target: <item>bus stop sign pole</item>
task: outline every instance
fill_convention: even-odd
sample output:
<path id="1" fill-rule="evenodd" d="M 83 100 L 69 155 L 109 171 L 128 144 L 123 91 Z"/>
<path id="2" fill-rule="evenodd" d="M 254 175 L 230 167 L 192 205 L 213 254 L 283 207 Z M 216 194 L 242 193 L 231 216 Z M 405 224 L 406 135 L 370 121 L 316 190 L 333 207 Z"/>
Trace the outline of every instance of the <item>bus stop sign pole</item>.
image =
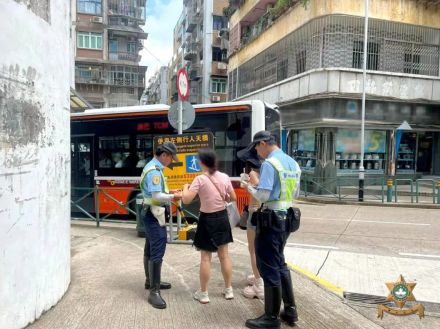
<path id="1" fill-rule="evenodd" d="M 178 71 L 177 80 L 177 89 L 180 100 L 179 99 L 178 116 L 178 133 L 179 135 L 183 133 L 183 121 L 182 117 L 183 105 L 183 101 L 187 100 L 189 96 L 189 87 L 188 76 L 186 71 L 183 67 Z"/>
<path id="2" fill-rule="evenodd" d="M 183 132 L 183 101 L 188 99 L 189 93 L 189 89 L 188 76 L 186 71 L 183 67 L 178 71 L 177 80 L 177 89 L 179 97 L 178 116 L 178 133 L 180 136 Z M 177 226 L 179 231 L 181 225 L 181 216 L 180 211 L 176 211 L 177 213 Z M 170 227 L 170 239 L 173 243 L 172 230 L 172 224 Z M 178 209 L 182 205 L 180 199 L 178 202 Z"/>

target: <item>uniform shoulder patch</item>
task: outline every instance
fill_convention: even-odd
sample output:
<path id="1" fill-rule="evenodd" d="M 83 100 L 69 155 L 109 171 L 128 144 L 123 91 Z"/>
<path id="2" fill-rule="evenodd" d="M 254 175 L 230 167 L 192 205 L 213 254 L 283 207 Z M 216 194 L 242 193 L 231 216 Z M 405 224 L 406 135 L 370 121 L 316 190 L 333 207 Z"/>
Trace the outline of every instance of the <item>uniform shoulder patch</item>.
<path id="1" fill-rule="evenodd" d="M 152 177 L 152 181 L 154 185 L 158 185 L 160 182 L 160 176 L 158 175 L 156 175 Z"/>

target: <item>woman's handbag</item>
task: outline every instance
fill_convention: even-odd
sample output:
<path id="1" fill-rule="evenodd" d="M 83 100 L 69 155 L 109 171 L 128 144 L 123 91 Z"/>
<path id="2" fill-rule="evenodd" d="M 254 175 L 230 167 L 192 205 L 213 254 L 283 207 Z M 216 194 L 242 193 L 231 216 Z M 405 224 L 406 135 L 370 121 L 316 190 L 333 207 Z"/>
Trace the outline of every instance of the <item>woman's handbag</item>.
<path id="1" fill-rule="evenodd" d="M 228 215 L 229 222 L 231 227 L 232 228 L 236 227 L 239 224 L 240 220 L 240 215 L 235 201 L 231 202 L 226 203 L 226 208 Z"/>
<path id="2" fill-rule="evenodd" d="M 240 220 L 240 215 L 235 201 L 229 202 L 227 202 L 225 196 L 224 198 L 222 194 L 217 186 L 213 181 L 210 176 L 206 175 L 218 191 L 219 193 L 226 205 L 226 209 L 228 216 L 229 221 L 231 228 L 235 227 L 239 224 Z"/>

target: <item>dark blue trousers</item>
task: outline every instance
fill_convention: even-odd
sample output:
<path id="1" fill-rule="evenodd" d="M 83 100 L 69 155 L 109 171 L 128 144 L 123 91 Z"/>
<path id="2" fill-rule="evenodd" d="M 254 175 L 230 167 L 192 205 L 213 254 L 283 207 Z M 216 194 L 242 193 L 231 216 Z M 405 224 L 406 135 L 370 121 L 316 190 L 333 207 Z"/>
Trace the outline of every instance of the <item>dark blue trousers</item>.
<path id="1" fill-rule="evenodd" d="M 144 256 L 150 259 L 150 261 L 157 262 L 161 262 L 165 253 L 167 239 L 166 226 L 162 227 L 159 224 L 157 220 L 153 215 L 149 209 L 148 211 L 144 212 L 143 220 L 145 228 L 146 243 L 144 249 Z"/>
<path id="2" fill-rule="evenodd" d="M 279 216 L 278 223 L 273 223 L 272 227 L 266 228 L 262 231 L 257 233 L 255 243 L 256 256 L 257 266 L 261 276 L 263 279 L 265 286 L 272 287 L 281 286 L 282 277 L 286 278 L 290 277 L 290 271 L 285 261 L 284 252 L 284 248 L 287 240 L 291 232 L 286 232 L 285 225 L 285 214 L 281 213 Z"/>

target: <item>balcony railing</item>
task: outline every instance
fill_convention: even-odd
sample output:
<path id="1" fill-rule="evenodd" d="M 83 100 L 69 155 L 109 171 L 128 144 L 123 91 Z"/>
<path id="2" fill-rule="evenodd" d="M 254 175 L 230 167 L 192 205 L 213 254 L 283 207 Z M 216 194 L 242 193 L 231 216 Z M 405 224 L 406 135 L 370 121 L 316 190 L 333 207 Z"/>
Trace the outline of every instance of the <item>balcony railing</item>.
<path id="1" fill-rule="evenodd" d="M 125 29 L 130 29 L 128 28 L 135 29 L 135 30 L 139 29 L 139 25 L 143 25 L 144 23 L 143 21 L 135 20 L 128 20 L 123 17 L 119 16 L 110 16 L 108 22 L 109 25 L 115 27 L 122 27 Z"/>
<path id="2" fill-rule="evenodd" d="M 137 62 L 140 60 L 140 56 L 136 53 L 122 52 L 109 52 L 109 60 L 114 61 L 128 61 Z"/>
<path id="3" fill-rule="evenodd" d="M 144 87 L 145 83 L 144 84 L 144 79 L 136 74 L 126 74 L 124 75 L 118 72 L 114 72 L 110 71 L 110 75 L 109 84 L 112 85 L 117 86 L 138 87 Z"/>
<path id="4" fill-rule="evenodd" d="M 198 43 L 191 43 L 191 45 L 185 48 L 184 57 L 185 60 L 191 60 L 197 57 L 198 49 Z"/>
<path id="5" fill-rule="evenodd" d="M 129 17 L 141 20 L 145 20 L 145 7 L 137 6 L 137 0 L 109 0 L 108 9 L 108 15 L 117 15 Z"/>
<path id="6" fill-rule="evenodd" d="M 93 70 L 75 68 L 75 83 L 80 83 L 101 84 L 107 84 L 107 80 L 104 76 L 102 71 L 91 69 Z"/>

